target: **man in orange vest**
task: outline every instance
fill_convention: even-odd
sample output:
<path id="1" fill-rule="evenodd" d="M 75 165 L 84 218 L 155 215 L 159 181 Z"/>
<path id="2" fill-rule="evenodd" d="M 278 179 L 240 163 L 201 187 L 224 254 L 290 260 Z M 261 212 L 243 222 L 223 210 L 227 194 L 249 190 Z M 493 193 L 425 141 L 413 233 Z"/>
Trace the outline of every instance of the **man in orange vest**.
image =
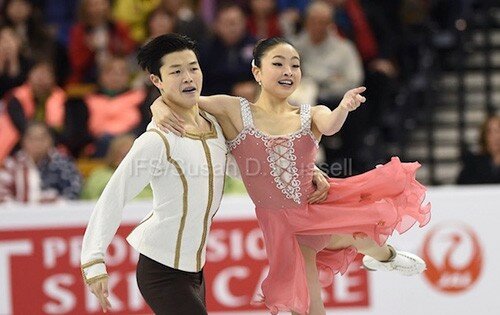
<path id="1" fill-rule="evenodd" d="M 76 139 L 88 138 L 92 142 L 95 150 L 93 154 L 96 157 L 102 157 L 105 155 L 110 142 L 114 137 L 128 133 L 134 133 L 138 134 L 142 133 L 150 119 L 148 104 L 144 104 L 146 96 L 146 92 L 142 89 L 131 89 L 129 84 L 130 74 L 129 66 L 125 58 L 114 56 L 105 64 L 100 69 L 98 90 L 94 93 L 90 94 L 68 106 L 68 110 L 76 112 L 70 116 L 76 116 L 78 122 L 72 123 L 71 128 L 76 128 L 69 137 Z"/>
<path id="2" fill-rule="evenodd" d="M 53 68 L 51 64 L 45 61 L 42 61 L 35 64 L 29 73 L 27 81 L 21 86 L 13 89 L 10 94 L 6 98 L 6 107 L 0 114 L 0 136 L 2 140 L 0 143 L 0 164 L 11 152 L 19 141 L 26 128 L 29 121 L 33 120 L 43 122 L 55 130 L 60 130 L 63 128 L 65 116 L 65 105 L 66 95 L 64 91 L 56 85 L 55 77 Z"/>

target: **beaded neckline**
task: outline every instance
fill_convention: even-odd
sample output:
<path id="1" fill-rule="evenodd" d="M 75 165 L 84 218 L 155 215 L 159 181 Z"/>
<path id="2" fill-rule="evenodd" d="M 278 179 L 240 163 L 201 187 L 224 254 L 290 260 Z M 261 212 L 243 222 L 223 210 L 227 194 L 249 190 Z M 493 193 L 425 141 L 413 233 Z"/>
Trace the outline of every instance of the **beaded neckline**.
<path id="1" fill-rule="evenodd" d="M 301 105 L 300 112 L 301 128 L 294 132 L 283 135 L 269 135 L 256 128 L 254 124 L 249 101 L 243 98 L 240 98 L 242 120 L 243 124 L 243 128 L 237 136 L 237 137 L 226 142 L 231 151 L 234 149 L 240 144 L 243 139 L 245 139 L 247 134 L 251 134 L 264 139 L 283 139 L 290 138 L 292 141 L 304 135 L 309 135 L 317 147 L 319 146 L 319 142 L 310 129 L 311 122 L 310 107 L 309 105 Z"/>
<path id="2" fill-rule="evenodd" d="M 317 148 L 318 142 L 311 131 L 310 127 L 311 121 L 310 110 L 310 106 L 306 105 L 302 105 L 300 109 L 301 128 L 294 132 L 284 135 L 269 135 L 259 130 L 254 126 L 250 106 L 247 100 L 241 99 L 241 110 L 243 125 L 243 129 L 235 139 L 226 142 L 231 152 L 237 147 L 246 139 L 247 135 L 253 136 L 262 140 L 267 156 L 266 160 L 269 164 L 270 170 L 270 174 L 273 178 L 275 185 L 287 199 L 290 199 L 300 205 L 302 196 L 298 171 L 296 163 L 297 157 L 295 151 L 295 140 L 304 136 L 309 135 Z"/>
<path id="3" fill-rule="evenodd" d="M 310 129 L 306 129 L 302 128 L 296 131 L 286 135 L 270 135 L 263 132 L 259 130 L 253 126 L 247 126 L 242 129 L 238 135 L 234 139 L 228 140 L 226 142 L 230 150 L 234 150 L 241 142 L 241 141 L 245 139 L 247 134 L 255 135 L 257 138 L 272 139 L 284 138 L 282 139 L 290 138 L 292 141 L 301 137 L 304 135 L 309 135 L 313 141 L 317 148 L 319 146 L 319 142 L 314 135 Z"/>

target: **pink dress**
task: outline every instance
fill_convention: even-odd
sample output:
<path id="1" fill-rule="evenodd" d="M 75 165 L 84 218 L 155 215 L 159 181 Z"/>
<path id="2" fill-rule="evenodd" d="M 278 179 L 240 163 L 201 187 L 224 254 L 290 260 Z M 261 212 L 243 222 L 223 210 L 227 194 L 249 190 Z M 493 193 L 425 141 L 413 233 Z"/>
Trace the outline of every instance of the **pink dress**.
<path id="1" fill-rule="evenodd" d="M 228 141 L 228 145 L 239 166 L 245 186 L 256 207 L 258 222 L 263 232 L 270 268 L 269 273 L 262 285 L 263 301 L 273 314 L 283 311 L 293 311 L 306 315 L 309 310 L 309 297 L 304 263 L 299 244 L 307 245 L 317 251 L 317 262 L 321 285 L 330 285 L 335 273 L 344 273 L 357 254 L 355 247 L 338 250 L 329 250 L 325 248 L 333 234 L 348 234 L 357 237 L 369 237 L 382 245 L 395 229 L 401 234 L 418 222 L 421 228 L 430 221 L 430 205 L 421 206 L 427 189 L 415 180 L 415 173 L 420 163 L 401 163 L 397 157 L 393 157 L 390 162 L 365 173 L 345 179 L 329 179 L 331 186 L 326 202 L 308 205 L 307 196 L 314 191 L 312 179 L 318 143 L 311 130 L 310 105 L 302 105 L 300 111 L 301 129 L 289 135 L 279 136 L 266 135 L 254 127 L 250 106 L 247 100 L 241 98 L 241 110 L 244 128 L 234 140 Z"/>

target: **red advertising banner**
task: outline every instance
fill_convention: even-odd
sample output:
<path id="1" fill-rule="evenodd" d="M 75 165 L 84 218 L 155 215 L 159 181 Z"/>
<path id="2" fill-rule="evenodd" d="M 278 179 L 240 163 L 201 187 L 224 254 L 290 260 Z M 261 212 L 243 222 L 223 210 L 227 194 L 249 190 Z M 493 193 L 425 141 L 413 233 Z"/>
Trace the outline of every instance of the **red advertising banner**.
<path id="1" fill-rule="evenodd" d="M 427 271 L 421 275 L 405 277 L 393 272 L 367 272 L 360 268 L 360 259 L 352 264 L 344 276 L 335 276 L 333 285 L 324 289 L 323 296 L 328 314 L 357 315 L 420 314 L 439 315 L 443 314 L 466 315 L 472 314 L 497 315 L 500 308 L 500 300 L 496 296 L 500 289 L 498 234 L 500 186 L 485 187 L 449 187 L 435 188 L 429 192 L 428 199 L 433 203 L 433 217 L 429 225 L 421 229 L 416 227 L 401 235 L 395 235 L 388 240 L 397 249 L 416 253 L 427 262 Z M 101 310 L 96 298 L 85 288 L 80 271 L 80 249 L 85 226 L 91 214 L 93 203 L 73 202 L 54 205 L 35 205 L 3 204 L 0 208 L 0 315 L 21 314 L 100 314 Z M 224 198 L 209 235 L 205 270 L 207 306 L 210 314 L 225 315 L 269 314 L 262 305 L 251 305 L 252 300 L 258 300 L 261 282 L 268 272 L 262 234 L 256 222 L 253 205 L 247 196 L 229 196 Z M 113 314 L 151 314 L 136 285 L 135 268 L 138 255 L 126 242 L 125 237 L 152 207 L 149 201 L 130 204 L 123 212 L 122 225 L 110 247 L 106 258 L 110 279 L 110 297 Z"/>
<path id="2" fill-rule="evenodd" d="M 0 232 L 0 287 L 3 295 L 1 308 L 9 313 L 18 314 L 89 314 L 101 312 L 97 299 L 87 290 L 83 282 L 80 269 L 80 250 L 84 230 L 84 226 L 72 228 L 43 228 Z M 212 227 L 207 248 L 207 263 L 205 270 L 207 293 L 207 309 L 212 312 L 227 312 L 234 315 L 236 311 L 264 310 L 264 305 L 251 305 L 252 301 L 257 299 L 261 282 L 267 274 L 266 256 L 261 232 L 255 220 L 236 220 L 232 221 L 215 221 Z M 134 226 L 130 225 L 122 225 L 109 248 L 106 260 L 109 276 L 109 291 L 113 314 L 142 314 L 150 312 L 137 287 L 135 276 L 135 267 L 138 254 L 128 244 L 125 239 Z M 361 269 L 359 259 L 350 268 L 345 276 L 335 277 L 333 286 L 324 289 L 324 299 L 326 307 L 367 307 L 369 303 L 367 273 Z"/>

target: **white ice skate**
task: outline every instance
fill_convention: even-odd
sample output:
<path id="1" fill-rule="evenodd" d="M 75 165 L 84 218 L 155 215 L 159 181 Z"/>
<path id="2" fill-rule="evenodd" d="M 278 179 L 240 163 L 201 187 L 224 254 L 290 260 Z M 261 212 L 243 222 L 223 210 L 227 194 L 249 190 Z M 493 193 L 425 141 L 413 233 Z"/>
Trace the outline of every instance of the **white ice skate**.
<path id="1" fill-rule="evenodd" d="M 403 275 L 408 276 L 419 274 L 426 270 L 426 262 L 416 255 L 407 252 L 399 251 L 395 250 L 392 246 L 388 246 L 392 253 L 392 256 L 388 260 L 384 262 L 376 260 L 372 257 L 365 255 L 363 258 L 363 268 L 372 271 L 396 271 Z"/>

